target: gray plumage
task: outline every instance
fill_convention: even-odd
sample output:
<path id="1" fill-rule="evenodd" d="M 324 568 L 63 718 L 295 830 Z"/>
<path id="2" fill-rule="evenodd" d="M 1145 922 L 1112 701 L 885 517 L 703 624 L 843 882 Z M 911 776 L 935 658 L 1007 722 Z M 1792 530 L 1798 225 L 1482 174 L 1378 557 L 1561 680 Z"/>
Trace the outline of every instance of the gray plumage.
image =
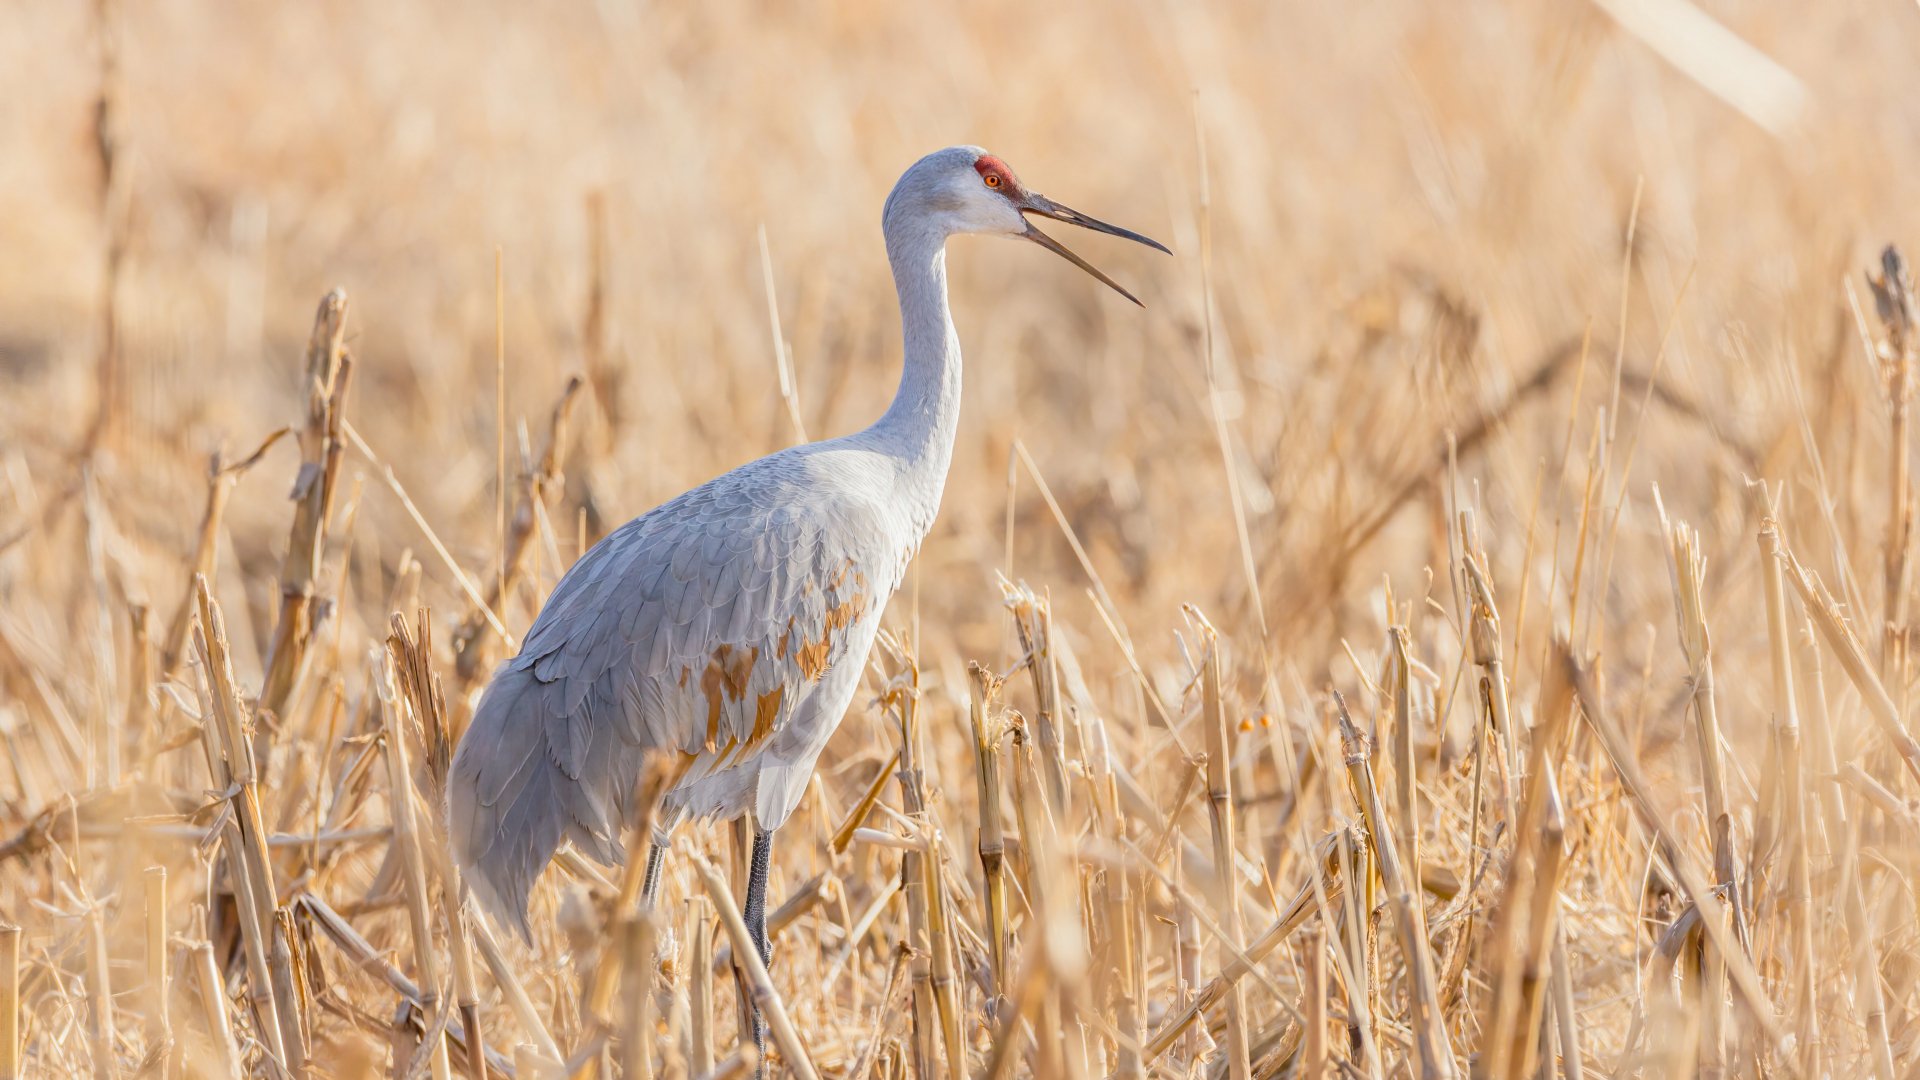
<path id="1" fill-rule="evenodd" d="M 641 762 L 650 749 L 688 755 L 688 769 L 665 799 L 665 829 L 687 815 L 731 817 L 750 812 L 762 833 L 778 827 L 797 805 L 819 754 L 851 702 L 886 604 L 933 521 L 951 456 L 960 398 L 960 353 L 946 298 L 945 241 L 967 231 L 1032 237 L 1023 213 L 1039 213 L 1133 237 L 1024 192 L 1010 173 L 988 185 L 984 150 L 956 146 L 928 156 L 906 171 L 887 201 L 882 224 L 902 310 L 905 364 L 895 400 L 880 421 L 856 435 L 781 450 L 716 478 L 630 521 L 594 546 L 565 574 L 526 635 L 521 652 L 498 667 L 456 752 L 448 805 L 453 847 L 465 880 L 484 907 L 525 931 L 530 887 L 564 839 L 604 864 L 618 862 Z M 1041 241 L 1106 280 L 1046 237 Z"/>
<path id="2" fill-rule="evenodd" d="M 580 559 L 555 589 L 517 656 L 499 668 L 461 745 L 451 806 L 453 836 L 475 891 L 491 909 L 519 917 L 528 889 L 563 838 L 604 863 L 623 859 L 618 838 L 645 750 L 677 751 L 694 759 L 667 801 L 668 819 L 752 809 L 759 820 L 776 824 L 792 811 L 819 749 L 849 703 L 881 610 L 903 571 L 908 539 L 889 530 L 884 506 L 860 492 L 877 473 L 858 449 L 826 443 L 793 448 L 706 483 L 618 529 Z"/>

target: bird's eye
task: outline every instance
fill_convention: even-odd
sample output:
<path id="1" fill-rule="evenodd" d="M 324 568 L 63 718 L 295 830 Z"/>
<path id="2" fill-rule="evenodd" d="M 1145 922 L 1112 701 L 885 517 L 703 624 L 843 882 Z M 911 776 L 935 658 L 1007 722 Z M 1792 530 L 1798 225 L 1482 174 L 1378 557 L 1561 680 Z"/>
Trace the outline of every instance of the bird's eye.
<path id="1" fill-rule="evenodd" d="M 984 176 L 984 183 L 990 188 L 998 188 L 1001 183 L 1000 178 L 996 175 L 990 173 Z"/>

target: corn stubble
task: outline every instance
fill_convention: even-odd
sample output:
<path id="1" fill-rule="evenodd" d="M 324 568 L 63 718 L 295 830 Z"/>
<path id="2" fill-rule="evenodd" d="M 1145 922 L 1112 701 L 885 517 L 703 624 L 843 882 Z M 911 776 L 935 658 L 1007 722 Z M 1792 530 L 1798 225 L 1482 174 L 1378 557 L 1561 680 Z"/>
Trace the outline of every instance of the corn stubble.
<path id="1" fill-rule="evenodd" d="M 23 458 L 0 452 L 9 518 L 0 523 L 0 1077 L 524 1077 L 858 1080 L 1409 1078 L 1913 1076 L 1920 1065 L 1920 742 L 1912 736 L 1910 407 L 1916 348 L 1912 275 L 1889 247 L 1842 321 L 1879 401 L 1787 380 L 1799 427 L 1754 446 L 1662 381 L 1672 310 L 1652 357 L 1629 357 L 1626 298 L 1611 346 L 1587 328 L 1443 429 L 1420 400 L 1341 381 L 1339 422 L 1273 445 L 1338 467 L 1321 521 L 1276 514 L 1258 500 L 1312 489 L 1255 482 L 1232 349 L 1207 337 L 1206 416 L 1181 448 L 1181 485 L 1220 492 L 1204 574 L 1127 561 L 1134 521 L 1106 501 L 1133 478 L 1042 477 L 1052 459 L 996 415 L 1012 491 L 965 487 L 948 508 L 975 528 L 1008 507 L 1004 577 L 954 558 L 922 566 L 870 660 L 866 686 L 773 859 L 770 969 L 739 919 L 725 826 L 691 825 L 675 839 L 657 907 L 640 904 L 639 858 L 678 762 L 657 759 L 637 778 L 626 865 L 609 871 L 567 854 L 535 891 L 530 946 L 466 905 L 443 839 L 448 761 L 486 674 L 602 520 L 639 420 L 614 331 L 607 203 L 591 197 L 582 376 L 548 373 L 514 438 L 486 448 L 508 475 L 465 515 L 391 466 L 436 444 L 422 431 L 355 429 L 366 393 L 399 377 L 351 328 L 345 291 L 326 292 L 296 363 L 295 410 L 242 435 L 259 448 L 236 462 L 198 448 L 190 496 L 166 505 L 178 544 L 137 566 L 122 531 L 154 510 L 95 474 L 92 456 L 143 452 L 129 402 L 129 359 L 140 340 L 108 288 L 92 423 L 70 471 L 32 483 Z M 1477 317 L 1443 288 L 1420 286 L 1435 379 L 1471 378 Z M 1635 452 L 1667 438 L 1716 447 L 1740 462 L 1719 503 Z M 843 385 L 798 389 L 807 355 L 776 341 L 782 390 L 771 431 L 825 427 Z M 110 89 L 100 119 L 109 283 L 126 274 L 125 188 Z M 1345 474 L 1367 432 L 1401 424 L 1437 437 L 1384 477 Z M 814 334 L 820 311 L 783 324 L 766 233 L 759 254 L 775 336 Z M 1821 459 L 1845 424 L 1884 427 L 1885 442 Z M 1404 316 L 1352 311 L 1360 337 L 1390 338 Z M 770 1027 L 764 1063 L 738 1017 L 750 1001 Z M 1194 586 L 1194 597 L 1154 593 L 1156 574 Z"/>
<path id="2" fill-rule="evenodd" d="M 1467 512 L 1450 532 L 1467 631 L 1425 629 L 1388 593 L 1373 679 L 1345 670 L 1372 720 L 1363 728 L 1340 689 L 1277 696 L 1269 673 L 1190 607 L 1174 679 L 1129 672 L 1133 701 L 1113 712 L 1086 689 L 1046 596 L 1003 585 L 1012 651 L 930 696 L 911 640 L 885 634 L 873 660 L 874 708 L 890 736 L 843 807 L 823 788 L 788 836 L 826 841 L 776 861 L 790 891 L 770 921 L 781 963 L 759 965 L 703 827 L 682 838 L 668 893 L 681 918 L 639 909 L 637 860 L 612 879 L 573 859 L 541 889 L 535 948 L 500 941 L 461 900 L 440 816 L 456 718 L 472 698 L 445 699 L 441 671 L 467 687 L 489 613 L 460 612 L 454 650 L 435 650 L 432 612 L 393 619 L 357 665 L 318 634 L 333 612 L 314 598 L 337 472 L 343 294 L 320 307 L 283 608 L 261 697 L 240 684 L 204 541 L 182 571 L 191 584 L 158 664 L 138 658 L 127 727 L 97 727 L 148 751 L 128 758 L 119 785 L 169 812 L 128 813 L 115 788 L 74 786 L 91 748 L 54 742 L 10 761 L 23 789 L 61 791 L 5 845 L 29 930 L 0 927 L 1 1075 L 335 1075 L 385 1059 L 393 1076 L 745 1077 L 760 1061 L 713 1016 L 736 1006 L 714 977 L 739 957 L 744 991 L 770 1020 L 772 1066 L 796 1076 L 1046 1077 L 1527 1076 L 1605 1074 L 1820 1075 L 1855 1060 L 1890 1078 L 1914 1055 L 1902 939 L 1875 930 L 1906 916 L 1904 858 L 1917 819 L 1905 797 L 1919 759 L 1883 665 L 1904 655 L 1904 628 L 1889 622 L 1878 665 L 1841 604 L 1794 552 L 1778 488 L 1754 486 L 1748 505 L 1763 587 L 1743 615 L 1737 597 L 1715 606 L 1702 535 L 1657 508 L 1685 680 L 1671 707 L 1691 729 L 1699 797 L 1670 761 L 1657 783 L 1599 687 L 1606 665 L 1560 636 L 1507 641 L 1491 561 Z M 1769 665 L 1759 773 L 1735 756 L 1719 710 L 1709 615 L 1763 624 Z M 504 564 L 509 592 L 530 573 L 555 494 L 577 379 L 563 388 L 540 461 L 526 460 Z M 1278 836 L 1243 833 L 1241 780 L 1277 787 L 1289 803 Z M 1862 763 L 1834 773 L 1835 706 L 1876 725 Z M 200 534 L 216 529 L 234 469 L 215 462 Z M 672 772 L 662 760 L 637 780 L 646 818 Z M 83 871 L 99 858 L 158 860 L 126 878 Z M 1509 660 L 1545 649 L 1534 685 L 1514 684 Z M 32 654 L 14 649 L 10 677 L 46 684 Z M 1822 646 L 1848 680 L 1831 702 L 1820 669 Z M 1883 302 L 1890 341 L 1903 341 L 1902 306 Z M 146 658 L 145 615 L 135 614 L 131 639 Z M 1636 991 L 1596 1002 L 1609 979 Z"/>

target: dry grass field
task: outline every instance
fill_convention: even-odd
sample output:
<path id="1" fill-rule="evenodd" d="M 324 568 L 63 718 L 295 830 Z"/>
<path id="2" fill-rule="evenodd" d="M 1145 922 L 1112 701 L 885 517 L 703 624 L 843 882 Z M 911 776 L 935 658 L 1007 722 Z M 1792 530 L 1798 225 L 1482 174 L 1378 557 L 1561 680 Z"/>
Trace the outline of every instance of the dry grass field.
<path id="1" fill-rule="evenodd" d="M 0 18 L 0 917 L 0 1077 L 479 1076 L 746 1078 L 729 909 L 742 857 L 727 825 L 682 828 L 657 909 L 638 911 L 634 872 L 563 855 L 535 892 L 531 944 L 460 905 L 440 822 L 446 762 L 487 673 L 585 543 L 696 482 L 794 441 L 855 431 L 883 409 L 899 372 L 898 317 L 878 230 L 880 201 L 905 165 L 942 144 L 986 144 L 1042 191 L 1168 242 L 1175 258 L 1084 235 L 1066 238 L 1146 301 L 1141 311 L 1029 246 L 959 239 L 950 255 L 967 399 L 942 515 L 893 605 L 863 688 L 775 853 L 770 1074 L 836 1080 L 1158 1077 L 1920 1077 L 1920 747 L 1913 742 L 1915 297 L 1885 247 L 1920 244 L 1920 10 L 1909 3 L 1703 3 L 1739 46 L 1678 0 L 1301 3 L 460 3 L 15 0 Z"/>

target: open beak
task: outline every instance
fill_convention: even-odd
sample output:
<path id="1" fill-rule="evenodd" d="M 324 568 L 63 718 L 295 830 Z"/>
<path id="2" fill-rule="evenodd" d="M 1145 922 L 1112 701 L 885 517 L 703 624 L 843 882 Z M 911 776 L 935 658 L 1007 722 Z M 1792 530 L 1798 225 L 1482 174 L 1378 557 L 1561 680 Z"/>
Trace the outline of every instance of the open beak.
<path id="1" fill-rule="evenodd" d="M 1023 214 L 1042 216 L 1091 230 L 1127 239 L 1172 254 L 1165 246 L 1143 235 L 1090 217 L 1038 194 L 1028 193 L 1020 201 L 1019 208 Z M 1133 294 L 1059 242 L 1041 231 L 1030 220 L 1022 237 L 1064 258 L 1138 305 L 1145 307 Z"/>

